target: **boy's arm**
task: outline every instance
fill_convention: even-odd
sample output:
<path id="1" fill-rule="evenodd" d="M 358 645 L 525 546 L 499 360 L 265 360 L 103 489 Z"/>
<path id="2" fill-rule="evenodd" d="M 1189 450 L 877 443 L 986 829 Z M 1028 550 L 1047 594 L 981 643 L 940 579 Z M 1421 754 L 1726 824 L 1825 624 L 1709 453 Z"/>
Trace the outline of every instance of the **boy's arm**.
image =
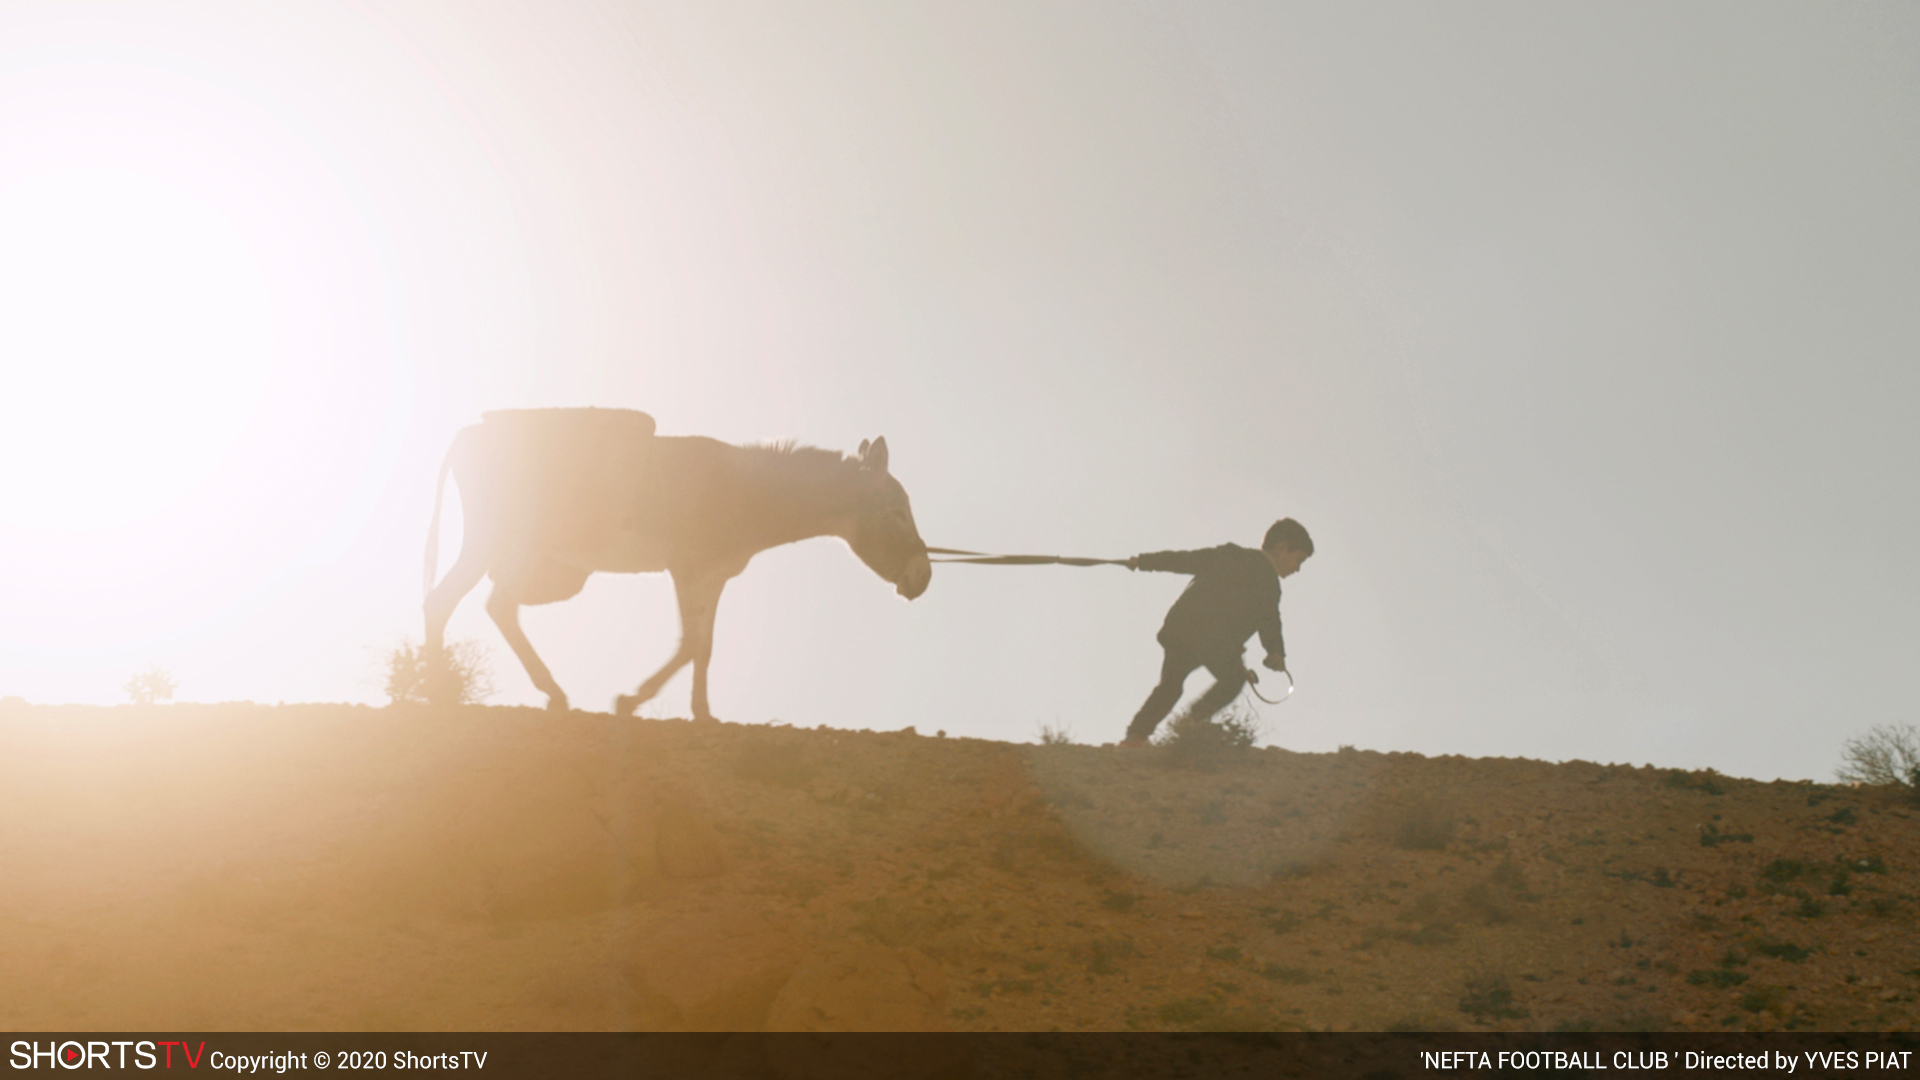
<path id="1" fill-rule="evenodd" d="M 1267 653 L 1264 663 L 1270 670 L 1286 670 L 1285 649 L 1277 601 L 1275 606 L 1265 611 L 1258 631 L 1261 642 Z"/>
<path id="2" fill-rule="evenodd" d="M 1166 551 L 1141 554 L 1127 561 L 1129 569 L 1172 572 L 1193 575 L 1202 572 L 1211 561 L 1215 549 L 1204 549 L 1193 551 Z"/>

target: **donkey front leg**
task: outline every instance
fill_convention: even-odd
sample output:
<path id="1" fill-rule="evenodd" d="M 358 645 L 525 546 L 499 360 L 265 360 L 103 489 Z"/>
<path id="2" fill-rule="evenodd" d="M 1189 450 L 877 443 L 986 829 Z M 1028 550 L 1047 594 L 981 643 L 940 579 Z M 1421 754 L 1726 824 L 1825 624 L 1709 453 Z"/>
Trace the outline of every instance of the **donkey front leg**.
<path id="1" fill-rule="evenodd" d="M 706 687 L 706 663 L 711 651 L 713 613 L 719 593 L 728 577 L 723 575 L 693 575 L 674 572 L 673 577 L 682 630 L 679 646 L 672 658 L 642 684 L 633 694 L 616 697 L 615 710 L 618 715 L 629 717 L 638 706 L 653 698 L 678 671 L 690 662 L 696 664 L 692 704 L 693 720 L 712 722 L 713 718 L 708 707 Z"/>
<path id="2" fill-rule="evenodd" d="M 568 698 L 553 678 L 548 668 L 538 656 L 519 625 L 518 616 L 520 601 L 517 590 L 497 581 L 486 604 L 486 610 L 520 661 L 535 685 L 549 697 L 547 707 L 550 711 L 565 712 L 569 707 Z"/>
<path id="3" fill-rule="evenodd" d="M 643 682 L 632 695 L 618 695 L 614 704 L 615 715 L 625 717 L 632 716 L 637 707 L 652 699 L 679 670 L 692 660 L 694 656 L 692 626 L 694 621 L 688 610 L 693 591 L 681 575 L 674 573 L 673 578 L 682 631 L 680 641 L 675 653 L 665 664 Z"/>
<path id="4" fill-rule="evenodd" d="M 633 695 L 617 695 L 614 705 L 615 714 L 622 717 L 631 717 L 639 706 L 652 699 L 677 672 L 691 660 L 691 654 L 683 633 L 682 642 L 674 655 L 659 669 L 636 689 Z"/>
<path id="5" fill-rule="evenodd" d="M 701 722 L 716 722 L 709 707 L 708 688 L 708 673 L 713 641 L 714 626 L 718 601 L 727 579 L 723 577 L 701 582 L 694 592 L 693 602 L 686 606 L 690 616 L 686 636 L 692 648 L 693 680 L 691 703 L 694 720 Z"/>

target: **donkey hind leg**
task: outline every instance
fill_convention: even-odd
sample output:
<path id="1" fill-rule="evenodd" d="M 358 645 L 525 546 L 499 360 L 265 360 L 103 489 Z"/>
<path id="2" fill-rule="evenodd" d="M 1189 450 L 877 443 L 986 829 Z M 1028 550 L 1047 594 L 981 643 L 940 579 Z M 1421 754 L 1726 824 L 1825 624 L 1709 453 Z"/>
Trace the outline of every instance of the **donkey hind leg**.
<path id="1" fill-rule="evenodd" d="M 696 662 L 696 687 L 693 712 L 695 720 L 712 720 L 706 709 L 705 680 L 705 660 L 710 651 L 713 603 L 709 600 L 702 604 L 702 598 L 709 596 L 716 599 L 724 578 L 711 583 L 674 574 L 674 581 L 682 631 L 679 645 L 672 657 L 638 687 L 633 695 L 619 695 L 615 701 L 615 713 L 620 716 L 631 716 L 637 707 L 652 699 L 676 673 L 690 662 Z"/>
<path id="2" fill-rule="evenodd" d="M 443 649 L 445 627 L 461 600 L 476 586 L 487 570 L 485 552 L 473 545 L 464 547 L 458 559 L 442 580 L 432 588 L 424 603 L 425 621 L 425 653 L 430 656 L 437 654 Z"/>
<path id="3" fill-rule="evenodd" d="M 485 608 L 527 672 L 536 687 L 548 695 L 547 709 L 564 713 L 569 707 L 568 700 L 546 666 L 536 653 L 519 625 L 518 610 L 522 602 L 518 590 L 507 583 L 497 581 Z"/>

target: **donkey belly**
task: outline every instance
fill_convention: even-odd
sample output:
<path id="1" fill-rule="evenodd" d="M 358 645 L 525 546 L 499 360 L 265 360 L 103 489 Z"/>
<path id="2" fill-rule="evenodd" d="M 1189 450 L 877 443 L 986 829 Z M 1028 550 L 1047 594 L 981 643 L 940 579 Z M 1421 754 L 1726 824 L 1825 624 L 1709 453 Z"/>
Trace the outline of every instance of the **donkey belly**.
<path id="1" fill-rule="evenodd" d="M 548 604 L 571 598 L 580 592 L 592 571 L 552 557 L 537 557 L 495 568 L 490 574 L 498 584 L 507 587 L 516 603 L 526 605 Z"/>
<path id="2" fill-rule="evenodd" d="M 564 557 L 568 562 L 595 571 L 623 573 L 643 573 L 668 570 L 668 548 L 659 538 L 642 534 L 631 530 L 620 530 L 590 549 L 569 553 Z"/>

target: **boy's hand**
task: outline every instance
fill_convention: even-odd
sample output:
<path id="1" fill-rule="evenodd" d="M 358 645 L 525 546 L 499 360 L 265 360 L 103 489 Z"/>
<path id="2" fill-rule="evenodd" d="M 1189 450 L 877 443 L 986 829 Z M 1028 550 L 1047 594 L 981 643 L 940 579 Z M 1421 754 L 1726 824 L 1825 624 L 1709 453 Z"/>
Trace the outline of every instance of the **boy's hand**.
<path id="1" fill-rule="evenodd" d="M 1249 669 L 1244 671 L 1246 681 L 1251 684 L 1258 684 L 1259 677 L 1256 671 Z"/>
<path id="2" fill-rule="evenodd" d="M 1279 671 L 1287 671 L 1285 656 L 1282 654 L 1274 653 L 1266 656 L 1262 664 L 1270 670 Z"/>
<path id="3" fill-rule="evenodd" d="M 1138 571 L 1139 556 L 1136 555 L 1124 561 L 1124 565 L 1131 571 Z"/>

